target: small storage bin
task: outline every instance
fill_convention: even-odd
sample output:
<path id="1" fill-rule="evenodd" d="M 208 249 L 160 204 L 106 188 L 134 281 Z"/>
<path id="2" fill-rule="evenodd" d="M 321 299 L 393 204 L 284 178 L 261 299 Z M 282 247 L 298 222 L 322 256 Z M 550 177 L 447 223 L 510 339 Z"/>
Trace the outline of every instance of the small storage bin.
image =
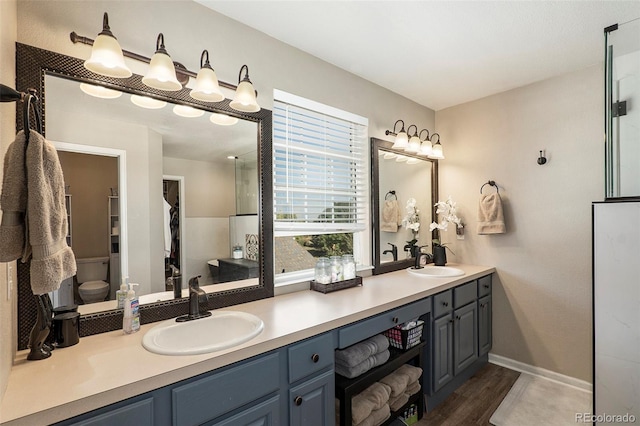
<path id="1" fill-rule="evenodd" d="M 403 325 L 399 325 L 382 333 L 389 339 L 390 346 L 400 349 L 406 350 L 420 343 L 424 324 L 425 321 L 419 320 L 414 327 L 407 329 L 402 329 Z"/>

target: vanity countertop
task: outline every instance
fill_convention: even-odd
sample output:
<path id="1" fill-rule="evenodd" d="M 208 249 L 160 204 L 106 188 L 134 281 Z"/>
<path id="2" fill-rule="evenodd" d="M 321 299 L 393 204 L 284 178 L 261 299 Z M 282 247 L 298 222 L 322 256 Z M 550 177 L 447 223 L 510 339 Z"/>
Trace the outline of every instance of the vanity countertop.
<path id="1" fill-rule="evenodd" d="M 154 354 L 141 347 L 142 336 L 156 324 L 143 325 L 140 332 L 130 335 L 115 331 L 81 338 L 77 345 L 55 350 L 49 359 L 41 361 L 26 361 L 27 350 L 18 352 L 8 380 L 7 388 L 0 407 L 0 423 L 5 424 L 50 424 L 171 384 L 357 321 L 406 304 L 496 271 L 493 267 L 458 264 L 449 264 L 465 271 L 465 275 L 460 277 L 436 278 L 416 277 L 403 270 L 364 278 L 362 286 L 324 294 L 313 291 L 301 291 L 221 309 L 252 313 L 262 319 L 265 325 L 262 333 L 248 342 L 235 347 L 207 354 L 187 356 L 167 356 Z"/>

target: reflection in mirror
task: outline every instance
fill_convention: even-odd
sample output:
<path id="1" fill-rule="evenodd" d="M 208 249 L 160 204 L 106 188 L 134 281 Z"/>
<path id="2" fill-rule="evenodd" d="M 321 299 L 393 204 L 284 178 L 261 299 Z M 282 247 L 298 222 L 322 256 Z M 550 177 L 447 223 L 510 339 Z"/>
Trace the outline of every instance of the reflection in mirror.
<path id="1" fill-rule="evenodd" d="M 97 301 L 92 311 L 113 309 L 115 294 L 123 277 L 138 284 L 141 301 L 172 299 L 174 282 L 186 286 L 189 277 L 201 275 L 200 283 L 204 285 L 243 280 L 241 286 L 258 284 L 258 243 L 259 221 L 258 210 L 257 123 L 244 120 L 225 126 L 213 123 L 204 111 L 179 109 L 169 104 L 157 109 L 142 108 L 133 103 L 129 94 L 107 99 L 98 98 L 81 91 L 78 82 L 47 74 L 45 78 L 46 92 L 47 138 L 63 146 L 84 146 L 125 152 L 117 161 L 105 156 L 60 152 L 65 180 L 71 200 L 71 245 L 80 264 L 86 263 L 94 267 L 96 275 L 76 277 L 71 285 L 72 290 L 58 295 L 58 305 L 73 303 L 84 304 Z M 104 297 L 82 298 L 83 279 L 106 282 Z M 114 168 L 122 170 L 126 184 L 112 177 Z M 112 160 L 107 168 L 105 160 Z"/>
<path id="2" fill-rule="evenodd" d="M 430 246 L 432 238 L 429 226 L 434 216 L 434 205 L 437 199 L 437 161 L 391 148 L 392 143 L 372 138 L 372 181 L 374 221 L 374 274 L 383 273 L 404 268 L 413 265 L 411 246 Z"/>

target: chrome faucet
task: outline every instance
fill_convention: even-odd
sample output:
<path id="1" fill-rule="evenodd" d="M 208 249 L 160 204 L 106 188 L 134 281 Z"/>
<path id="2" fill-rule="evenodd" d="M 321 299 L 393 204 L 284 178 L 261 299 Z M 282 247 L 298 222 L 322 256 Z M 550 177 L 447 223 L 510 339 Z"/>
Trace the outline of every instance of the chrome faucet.
<path id="1" fill-rule="evenodd" d="M 207 317 L 213 314 L 209 311 L 200 311 L 200 298 L 202 297 L 207 300 L 206 292 L 199 287 L 199 281 L 200 275 L 193 277 L 189 280 L 189 314 L 176 318 L 176 322 L 183 322 Z"/>
<path id="2" fill-rule="evenodd" d="M 393 261 L 397 261 L 398 252 L 397 251 L 397 246 L 391 243 L 387 243 L 393 248 L 386 250 L 383 251 L 383 255 L 386 254 L 391 253 L 393 258 Z"/>
<path id="3" fill-rule="evenodd" d="M 424 247 L 428 247 L 426 245 L 424 246 L 419 246 L 415 251 L 415 260 L 414 269 L 420 269 L 424 268 L 420 264 L 422 256 L 425 256 L 427 259 L 427 263 L 432 260 L 433 256 L 429 253 L 424 253 L 420 250 Z"/>

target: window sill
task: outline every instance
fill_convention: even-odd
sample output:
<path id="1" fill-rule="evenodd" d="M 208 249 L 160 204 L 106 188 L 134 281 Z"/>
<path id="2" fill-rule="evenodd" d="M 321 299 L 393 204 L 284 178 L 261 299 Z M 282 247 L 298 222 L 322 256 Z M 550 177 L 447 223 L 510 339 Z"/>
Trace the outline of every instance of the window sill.
<path id="1" fill-rule="evenodd" d="M 292 273 L 288 276 L 276 276 L 274 287 L 274 295 L 276 296 L 293 292 L 309 290 L 310 288 L 310 282 L 313 278 L 313 271 L 300 271 L 300 273 Z M 357 270 L 357 274 L 364 277 L 372 275 L 373 266 L 358 266 Z"/>

